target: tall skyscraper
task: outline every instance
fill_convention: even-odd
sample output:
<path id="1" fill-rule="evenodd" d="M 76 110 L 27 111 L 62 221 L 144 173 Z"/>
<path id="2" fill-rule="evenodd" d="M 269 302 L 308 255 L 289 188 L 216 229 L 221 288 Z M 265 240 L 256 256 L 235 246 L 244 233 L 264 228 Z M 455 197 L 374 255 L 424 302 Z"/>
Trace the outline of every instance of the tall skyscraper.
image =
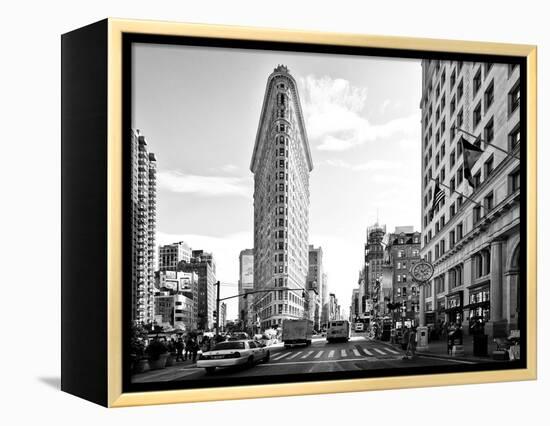
<path id="1" fill-rule="evenodd" d="M 153 323 L 154 317 L 154 274 L 155 252 L 156 222 L 156 159 L 154 154 L 148 152 L 146 138 L 137 131 L 132 131 L 131 138 L 131 200 L 130 204 L 132 227 L 132 309 L 131 313 L 132 321 L 143 324 Z"/>
<path id="2" fill-rule="evenodd" d="M 254 249 L 245 249 L 240 252 L 239 259 L 239 271 L 238 292 L 241 294 L 254 289 Z M 255 320 L 255 318 L 249 318 L 249 305 L 253 303 L 253 299 L 254 295 L 250 295 L 245 298 L 240 297 L 238 303 L 238 311 L 239 319 L 244 322 L 245 327 L 250 327 Z"/>
<path id="3" fill-rule="evenodd" d="M 181 261 L 189 262 L 191 257 L 191 249 L 185 242 L 181 241 L 175 243 L 159 246 L 159 256 L 158 260 L 159 264 L 159 271 L 176 271 L 178 263 Z"/>
<path id="4" fill-rule="evenodd" d="M 519 160 L 521 139 L 520 124 L 521 94 L 520 67 L 503 64 L 452 61 L 422 60 L 422 97 L 420 105 L 422 116 L 422 241 L 421 256 L 434 264 L 434 277 L 422 289 L 420 296 L 420 323 L 438 326 L 443 323 L 461 323 L 466 331 L 474 320 L 483 323 L 488 334 L 492 336 L 505 336 L 509 330 L 517 328 L 520 307 L 519 288 L 526 283 L 519 282 L 520 222 L 520 164 Z M 439 196 L 434 179 L 442 184 L 443 197 Z M 497 150 L 493 144 L 510 154 Z"/>
<path id="5" fill-rule="evenodd" d="M 286 318 L 299 318 L 304 316 L 306 281 L 308 270 L 309 205 L 309 175 L 313 166 L 296 82 L 285 66 L 279 65 L 268 78 L 250 169 L 254 175 L 254 284 L 256 289 L 273 289 L 273 292 L 257 295 L 254 302 L 261 320 L 262 328 L 277 326 Z"/>

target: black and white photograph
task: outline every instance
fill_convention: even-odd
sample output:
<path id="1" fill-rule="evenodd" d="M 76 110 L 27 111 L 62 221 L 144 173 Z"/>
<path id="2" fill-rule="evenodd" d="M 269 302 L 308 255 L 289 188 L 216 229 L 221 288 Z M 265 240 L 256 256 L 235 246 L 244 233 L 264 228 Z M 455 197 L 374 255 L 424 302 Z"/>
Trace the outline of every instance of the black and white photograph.
<path id="1" fill-rule="evenodd" d="M 130 81 L 125 93 L 125 119 L 123 146 L 125 155 L 124 324 L 125 389 L 129 391 L 173 389 L 493 370 L 521 368 L 525 363 L 525 276 L 524 167 L 524 63 L 509 57 L 356 50 L 313 51 L 305 47 L 225 45 L 188 39 L 168 43 L 143 37 L 127 43 L 126 73 Z"/>

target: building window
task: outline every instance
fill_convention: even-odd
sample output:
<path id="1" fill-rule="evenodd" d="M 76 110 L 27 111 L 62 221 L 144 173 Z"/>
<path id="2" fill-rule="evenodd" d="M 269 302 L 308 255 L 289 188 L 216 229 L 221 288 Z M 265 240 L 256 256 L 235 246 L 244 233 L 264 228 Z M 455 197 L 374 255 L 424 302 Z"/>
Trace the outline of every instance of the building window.
<path id="1" fill-rule="evenodd" d="M 454 86 L 456 82 L 456 69 L 451 73 L 450 82 L 451 88 L 454 87 Z"/>
<path id="2" fill-rule="evenodd" d="M 473 223 L 476 224 L 481 218 L 481 206 L 475 206 L 473 209 Z"/>
<path id="3" fill-rule="evenodd" d="M 474 110 L 473 115 L 473 122 L 474 128 L 481 122 L 482 116 L 481 103 L 480 101 Z"/>
<path id="4" fill-rule="evenodd" d="M 456 124 L 457 122 L 456 127 L 461 128 L 463 124 L 463 113 L 462 108 L 457 115 Z"/>
<path id="5" fill-rule="evenodd" d="M 455 178 L 453 178 L 455 177 L 451 178 L 450 183 L 450 190 L 452 194 L 455 190 Z"/>
<path id="6" fill-rule="evenodd" d="M 474 184 L 474 188 L 478 188 L 481 184 L 481 171 L 478 171 L 473 177 Z"/>
<path id="7" fill-rule="evenodd" d="M 462 97 L 463 93 L 463 81 L 461 80 L 457 88 L 457 97 L 459 101 Z"/>
<path id="8" fill-rule="evenodd" d="M 456 212 L 456 208 L 455 203 L 452 203 L 449 210 L 450 218 L 453 218 L 455 216 Z"/>
<path id="9" fill-rule="evenodd" d="M 461 223 L 457 225 L 456 230 L 456 235 L 457 241 L 461 240 L 463 237 L 463 224 Z"/>
<path id="10" fill-rule="evenodd" d="M 493 141 L 494 137 L 494 122 L 493 118 L 491 118 L 485 127 L 484 131 L 484 135 L 485 141 L 489 143 Z"/>
<path id="11" fill-rule="evenodd" d="M 457 186 L 461 184 L 463 180 L 463 166 L 460 166 L 457 170 L 456 176 Z"/>
<path id="12" fill-rule="evenodd" d="M 481 86 L 482 83 L 481 68 L 479 68 L 473 80 L 473 95 L 475 96 L 479 90 Z"/>
<path id="13" fill-rule="evenodd" d="M 485 162 L 484 167 L 485 179 L 487 179 L 493 171 L 494 169 L 494 158 L 492 154 L 491 157 Z"/>
<path id="14" fill-rule="evenodd" d="M 453 229 L 449 234 L 449 248 L 452 249 L 454 247 L 455 243 L 455 232 Z"/>
<path id="15" fill-rule="evenodd" d="M 518 82 L 510 92 L 509 95 L 509 114 L 511 114 L 519 107 L 520 101 L 520 87 Z"/>
<path id="16" fill-rule="evenodd" d="M 450 112 L 451 116 L 455 111 L 456 107 L 456 98 L 453 96 L 452 100 L 451 98 L 450 108 Z"/>
<path id="17" fill-rule="evenodd" d="M 493 65 L 493 63 L 485 63 L 484 68 L 485 66 L 485 75 L 487 78 L 487 76 Z"/>
<path id="18" fill-rule="evenodd" d="M 519 146 L 521 138 L 520 133 L 520 129 L 519 124 L 509 135 L 508 137 L 509 151 L 513 151 L 517 146 Z"/>
<path id="19" fill-rule="evenodd" d="M 489 86 L 487 88 L 484 95 L 485 109 L 486 112 L 492 104 L 494 100 L 494 82 L 491 82 Z"/>
<path id="20" fill-rule="evenodd" d="M 452 152 L 451 150 L 450 157 L 450 167 L 452 168 L 455 164 L 456 161 L 455 156 L 456 156 L 455 154 L 455 150 L 453 150 Z"/>
<path id="21" fill-rule="evenodd" d="M 519 169 L 509 175 L 509 183 L 510 193 L 514 193 L 520 189 L 520 173 Z"/>
<path id="22" fill-rule="evenodd" d="M 490 192 L 484 199 L 484 205 L 486 212 L 487 212 L 493 209 L 494 205 L 494 196 L 493 192 Z"/>

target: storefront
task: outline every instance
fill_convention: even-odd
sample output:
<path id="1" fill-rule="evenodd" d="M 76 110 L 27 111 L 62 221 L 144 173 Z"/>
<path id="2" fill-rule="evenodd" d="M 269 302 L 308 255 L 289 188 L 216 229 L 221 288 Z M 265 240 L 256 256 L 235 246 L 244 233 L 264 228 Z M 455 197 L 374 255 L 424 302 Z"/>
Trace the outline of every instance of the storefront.
<path id="1" fill-rule="evenodd" d="M 465 308 L 469 311 L 468 317 L 471 324 L 476 321 L 482 322 L 483 324 L 490 320 L 490 284 L 485 284 L 487 285 L 480 286 L 470 290 L 469 303 Z"/>
<path id="2" fill-rule="evenodd" d="M 454 323 L 457 324 L 461 324 L 463 320 L 463 290 L 451 293 L 446 296 L 447 300 L 447 305 L 446 309 L 447 317 L 447 322 L 450 324 Z"/>

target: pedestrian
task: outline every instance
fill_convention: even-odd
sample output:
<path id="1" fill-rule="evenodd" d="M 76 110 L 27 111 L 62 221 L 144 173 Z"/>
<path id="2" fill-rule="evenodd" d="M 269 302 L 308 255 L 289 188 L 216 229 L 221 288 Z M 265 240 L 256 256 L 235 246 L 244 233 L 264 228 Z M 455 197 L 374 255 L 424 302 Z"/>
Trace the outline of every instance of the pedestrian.
<path id="1" fill-rule="evenodd" d="M 409 339 L 409 328 L 407 327 L 403 327 L 403 331 L 401 337 L 401 344 L 402 350 L 406 351 Z"/>
<path id="2" fill-rule="evenodd" d="M 186 360 L 191 357 L 192 349 L 191 351 L 192 345 L 192 338 L 189 336 L 188 336 L 185 343 L 185 352 L 184 359 Z"/>
<path id="3" fill-rule="evenodd" d="M 176 362 L 178 362 L 181 358 L 181 361 L 184 361 L 183 351 L 185 346 L 183 342 L 183 338 L 182 340 L 181 336 L 175 344 L 176 354 L 177 352 L 176 358 Z"/>
<path id="4" fill-rule="evenodd" d="M 449 327 L 447 329 L 447 351 L 448 355 L 452 355 L 452 351 L 454 344 L 454 336 L 455 330 L 454 323 L 451 323 Z"/>
<path id="5" fill-rule="evenodd" d="M 195 363 L 196 363 L 197 355 L 199 349 L 199 345 L 195 339 L 192 339 L 191 344 L 191 345 L 192 362 Z"/>
<path id="6" fill-rule="evenodd" d="M 405 356 L 408 359 L 412 359 L 416 354 L 415 355 L 416 347 L 416 327 L 411 327 L 411 328 L 408 334 L 408 341 Z"/>

